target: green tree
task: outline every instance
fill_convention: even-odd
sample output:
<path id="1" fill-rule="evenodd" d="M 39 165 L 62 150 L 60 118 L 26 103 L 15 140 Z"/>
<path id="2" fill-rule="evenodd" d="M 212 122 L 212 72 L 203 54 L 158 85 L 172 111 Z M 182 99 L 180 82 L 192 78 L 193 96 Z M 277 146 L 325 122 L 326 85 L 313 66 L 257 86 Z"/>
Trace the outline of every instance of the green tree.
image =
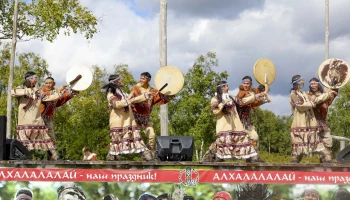
<path id="1" fill-rule="evenodd" d="M 283 155 L 290 155 L 291 151 L 290 137 L 290 133 L 291 117 L 285 116 L 277 116 L 272 112 L 267 110 L 263 110 L 257 107 L 251 114 L 252 121 L 259 136 L 259 150 L 271 153 L 275 153 Z"/>
<path id="2" fill-rule="evenodd" d="M 105 69 L 102 69 L 97 66 L 93 66 L 93 70 L 94 78 L 91 86 L 69 101 L 68 105 L 60 108 L 55 112 L 55 122 L 54 127 L 57 137 L 59 152 L 65 159 L 76 160 L 82 160 L 82 148 L 86 146 L 98 155 L 98 159 L 105 160 L 108 150 L 108 146 L 110 141 L 109 130 L 109 115 L 108 104 L 106 96 L 106 91 L 100 90 L 104 85 L 108 83 L 108 75 Z M 132 85 L 135 81 L 128 70 L 128 66 L 124 64 L 115 66 L 115 74 L 121 75 L 123 84 L 125 89 L 129 89 L 129 85 Z"/>
<path id="3" fill-rule="evenodd" d="M 36 72 L 39 78 L 38 84 L 39 86 L 46 76 L 50 76 L 52 74 L 48 70 L 48 66 L 47 62 L 38 55 L 34 53 L 30 52 L 31 53 L 24 53 L 18 54 L 18 58 L 16 62 L 17 63 L 14 69 L 14 74 L 15 74 L 13 83 L 15 87 L 22 85 L 24 81 L 24 74 L 28 71 L 32 71 Z M 10 45 L 5 44 L 0 51 L 0 115 L 6 115 L 7 95 L 7 90 L 9 71 L 8 64 L 10 60 Z M 12 133 L 16 133 L 15 132 L 17 121 L 17 102 L 13 101 L 12 103 L 13 107 L 12 116 Z"/>
<path id="4" fill-rule="evenodd" d="M 207 54 L 199 56 L 198 58 L 185 76 L 185 83 L 183 88 L 169 104 L 169 131 L 171 135 L 185 135 L 194 137 L 195 145 L 198 151 L 203 140 L 204 146 L 208 147 L 210 143 L 214 141 L 215 135 L 215 119 L 213 114 L 211 114 L 210 103 L 211 98 L 213 97 L 216 90 L 216 85 L 219 80 L 227 79 L 228 75 L 226 72 L 218 73 L 213 70 L 214 67 L 218 66 L 218 60 L 214 52 L 208 52 Z M 205 150 L 203 149 L 203 155 Z"/>
<path id="5" fill-rule="evenodd" d="M 350 138 L 350 102 L 349 103 L 350 95 L 350 83 L 347 83 L 346 85 L 339 89 L 338 97 L 335 99 L 331 107 L 330 106 L 328 117 L 329 123 L 331 130 L 331 134 L 333 135 L 346 137 Z M 334 144 L 332 148 L 334 153 L 338 152 L 339 150 L 339 146 L 340 146 L 339 142 L 334 140 Z"/>
<path id="6" fill-rule="evenodd" d="M 18 8 L 18 20 L 17 35 L 18 39 L 23 39 L 25 40 L 41 38 L 52 42 L 63 29 L 65 35 L 70 35 L 71 32 L 76 33 L 78 32 L 84 34 L 85 38 L 90 39 L 97 32 L 97 28 L 96 28 L 98 20 L 86 7 L 81 6 L 79 0 L 35 0 L 31 1 L 19 1 Z M 0 33 L 0 39 L 8 39 L 12 38 L 13 15 L 14 11 L 14 0 L 1 0 L 0 22 L 1 26 Z"/>

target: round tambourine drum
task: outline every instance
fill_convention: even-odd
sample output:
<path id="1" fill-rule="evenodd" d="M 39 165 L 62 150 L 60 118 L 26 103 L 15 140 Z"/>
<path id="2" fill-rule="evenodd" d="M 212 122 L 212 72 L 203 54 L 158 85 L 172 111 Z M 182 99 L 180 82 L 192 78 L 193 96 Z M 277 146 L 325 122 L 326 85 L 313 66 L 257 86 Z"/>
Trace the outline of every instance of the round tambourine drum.
<path id="1" fill-rule="evenodd" d="M 318 76 L 321 83 L 326 87 L 333 89 L 337 89 L 343 86 L 348 82 L 350 78 L 349 73 L 349 65 L 343 60 L 336 58 L 330 58 L 332 59 L 328 59 L 321 63 L 318 70 Z"/>
<path id="2" fill-rule="evenodd" d="M 270 59 L 264 58 L 260 58 L 255 64 L 253 69 L 253 73 L 255 78 L 258 83 L 264 85 L 265 83 L 269 85 L 270 85 L 274 82 L 276 75 L 276 71 L 275 67 L 273 63 Z"/>
<path id="3" fill-rule="evenodd" d="M 82 91 L 88 88 L 91 84 L 93 80 L 93 74 L 89 67 L 83 66 L 76 66 L 71 68 L 70 68 L 66 75 L 66 80 L 67 84 L 71 87 L 72 90 L 78 91 Z M 73 84 L 72 82 L 73 80 Z"/>
<path id="4" fill-rule="evenodd" d="M 162 94 L 169 95 L 174 95 L 178 93 L 183 88 L 184 82 L 184 76 L 182 72 L 176 67 L 172 66 L 167 66 L 163 67 L 159 67 L 161 68 L 156 72 L 154 79 L 155 86 Z"/>

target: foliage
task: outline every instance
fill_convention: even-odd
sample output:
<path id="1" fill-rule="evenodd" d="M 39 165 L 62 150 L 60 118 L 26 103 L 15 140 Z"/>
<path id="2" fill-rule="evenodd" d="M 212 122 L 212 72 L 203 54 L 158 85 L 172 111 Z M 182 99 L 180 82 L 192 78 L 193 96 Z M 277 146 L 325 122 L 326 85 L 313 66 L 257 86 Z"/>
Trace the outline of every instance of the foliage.
<path id="1" fill-rule="evenodd" d="M 14 72 L 15 76 L 13 78 L 13 83 L 15 87 L 22 85 L 24 81 L 24 74 L 28 71 L 32 71 L 36 72 L 36 73 L 39 78 L 38 83 L 39 87 L 41 83 L 46 77 L 52 75 L 48 70 L 48 66 L 47 62 L 38 55 L 31 52 L 29 53 L 22 53 L 17 55 L 18 59 L 14 68 Z M 7 103 L 7 89 L 9 73 L 9 69 L 8 66 L 10 58 L 10 45 L 5 43 L 0 51 L 0 115 L 6 115 Z M 17 118 L 16 118 L 18 110 L 17 109 L 17 104 L 14 100 L 12 103 L 13 107 L 12 114 L 12 129 L 11 133 L 15 133 Z"/>
<path id="2" fill-rule="evenodd" d="M 57 37 L 61 30 L 63 30 L 65 35 L 70 35 L 71 32 L 75 33 L 79 32 L 84 34 L 85 38 L 90 39 L 97 31 L 97 18 L 85 7 L 81 6 L 79 0 L 34 0 L 30 1 L 19 1 L 18 8 L 18 20 L 17 35 L 18 39 L 36 39 L 38 38 L 47 40 L 51 42 Z M 8 39 L 12 38 L 12 32 L 14 8 L 14 0 L 2 0 L 0 15 L 0 21 L 1 27 L 0 32 L 1 36 L 0 39 Z"/>
<path id="3" fill-rule="evenodd" d="M 216 90 L 216 85 L 219 80 L 226 79 L 228 76 L 226 72 L 216 73 L 212 68 L 218 66 L 218 60 L 215 53 L 209 52 L 205 55 L 199 56 L 195 63 L 185 76 L 185 82 L 184 87 L 169 104 L 169 126 L 171 135 L 185 135 L 194 137 L 196 148 L 200 147 L 202 141 L 204 142 L 204 146 L 208 147 L 210 143 L 214 141 L 215 135 L 215 122 L 214 117 L 211 113 L 210 102 L 211 97 L 213 97 Z"/>
<path id="4" fill-rule="evenodd" d="M 340 88 L 338 96 L 333 103 L 328 116 L 329 124 L 332 131 L 331 133 L 332 135 L 341 136 L 345 137 L 350 138 L 350 101 L 349 102 L 350 96 L 350 83 L 347 83 L 344 87 Z M 337 152 L 339 149 L 339 145 L 340 147 L 339 141 L 334 140 L 333 151 L 333 152 Z"/>
<path id="5" fill-rule="evenodd" d="M 290 155 L 291 153 L 290 135 L 289 133 L 292 120 L 291 117 L 283 116 L 277 116 L 270 111 L 266 110 L 262 110 L 259 108 L 255 108 L 251 115 L 252 121 L 259 136 L 259 150 L 274 153 L 278 153 L 284 155 Z"/>

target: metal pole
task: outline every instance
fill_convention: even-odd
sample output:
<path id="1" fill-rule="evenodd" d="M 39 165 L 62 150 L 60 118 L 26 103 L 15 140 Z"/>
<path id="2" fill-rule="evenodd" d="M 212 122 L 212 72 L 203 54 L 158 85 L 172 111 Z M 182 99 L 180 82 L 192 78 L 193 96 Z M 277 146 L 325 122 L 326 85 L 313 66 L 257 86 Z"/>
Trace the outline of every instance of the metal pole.
<path id="1" fill-rule="evenodd" d="M 329 0 L 325 0 L 325 59 L 326 61 L 329 57 Z"/>
<path id="2" fill-rule="evenodd" d="M 163 67 L 167 65 L 167 0 L 160 0 L 160 45 L 160 67 Z M 168 136 L 168 106 L 169 105 L 165 104 L 160 106 L 160 115 L 161 131 L 161 135 L 164 136 Z"/>
<path id="3" fill-rule="evenodd" d="M 11 92 L 13 83 L 14 69 L 15 55 L 17 39 L 17 27 L 18 7 L 18 0 L 15 0 L 14 8 L 13 25 L 11 54 L 10 62 L 9 67 L 9 76 L 7 94 L 7 124 L 6 137 L 9 138 L 13 138 L 13 135 L 11 135 L 11 123 L 12 105 L 12 101 Z"/>

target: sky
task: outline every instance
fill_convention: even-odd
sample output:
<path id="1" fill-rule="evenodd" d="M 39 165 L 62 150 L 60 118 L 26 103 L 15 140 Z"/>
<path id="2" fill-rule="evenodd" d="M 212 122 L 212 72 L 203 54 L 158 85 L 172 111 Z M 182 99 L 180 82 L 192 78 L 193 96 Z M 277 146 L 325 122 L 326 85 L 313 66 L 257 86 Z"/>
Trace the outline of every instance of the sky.
<path id="1" fill-rule="evenodd" d="M 290 84 L 292 76 L 298 74 L 302 75 L 307 83 L 312 77 L 317 77 L 317 69 L 325 59 L 325 0 L 319 0 L 216 0 L 168 0 L 167 33 L 168 48 L 167 57 L 167 64 L 178 68 L 185 74 L 193 64 L 197 57 L 210 51 L 215 52 L 219 61 L 219 66 L 214 69 L 218 72 L 227 71 L 229 75 L 228 80 L 231 93 L 235 95 L 243 77 L 247 75 L 253 77 L 253 67 L 256 61 L 261 58 L 267 58 L 273 61 L 276 69 L 276 78 L 270 89 L 271 103 L 263 105 L 262 108 L 273 111 L 276 115 L 290 115 L 289 96 Z M 92 66 L 96 64 L 107 69 L 109 73 L 113 73 L 113 66 L 123 63 L 129 65 L 129 69 L 137 81 L 141 72 L 147 71 L 154 75 L 159 68 L 159 0 L 81 0 L 82 4 L 90 9 L 100 20 L 98 27 L 99 32 L 91 39 L 87 40 L 80 34 L 68 36 L 62 34 L 52 43 L 46 41 L 34 40 L 27 42 L 20 42 L 17 46 L 19 52 L 35 52 L 47 61 L 55 80 L 65 80 L 66 72 L 72 67 L 78 65 Z M 330 38 L 329 57 L 342 59 L 350 63 L 350 28 L 348 24 L 350 17 L 348 13 L 350 6 L 350 0 L 330 0 Z M 309 87 L 306 83 L 304 90 Z M 259 86 L 255 81 L 254 85 Z"/>

